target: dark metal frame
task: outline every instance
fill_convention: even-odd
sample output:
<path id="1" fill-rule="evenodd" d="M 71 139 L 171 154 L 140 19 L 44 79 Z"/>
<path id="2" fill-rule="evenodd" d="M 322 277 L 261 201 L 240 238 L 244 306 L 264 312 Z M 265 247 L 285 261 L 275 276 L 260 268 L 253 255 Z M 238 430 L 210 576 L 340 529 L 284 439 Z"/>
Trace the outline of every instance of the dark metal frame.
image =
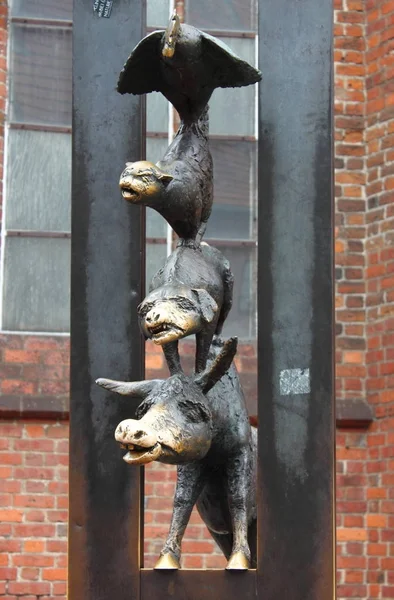
<path id="1" fill-rule="evenodd" d="M 260 67 L 264 75 L 260 89 L 259 148 L 259 355 L 259 451 L 258 586 L 265 600 L 332 600 L 335 596 L 335 504 L 334 489 L 335 457 L 333 299 L 333 225 L 332 40 L 333 7 L 326 0 L 278 0 L 274 3 L 261 0 L 259 21 Z"/>
<path id="2" fill-rule="evenodd" d="M 100 18 L 93 10 L 93 2 L 75 0 L 74 4 L 72 225 L 71 375 L 69 556 L 70 560 L 68 597 L 72 600 L 136 599 L 140 597 L 141 517 L 142 471 L 129 469 L 121 459 L 112 435 L 119 421 L 131 415 L 128 403 L 117 400 L 93 383 L 98 376 L 113 374 L 118 378 L 138 380 L 144 377 L 143 344 L 135 314 L 144 289 L 144 212 L 130 211 L 126 204 L 119 201 L 118 183 L 120 170 L 126 161 L 140 159 L 145 151 L 142 132 L 143 102 L 140 97 L 123 98 L 115 92 L 119 66 L 144 33 L 144 5 L 138 0 L 116 0 L 110 18 Z"/>
<path id="3" fill-rule="evenodd" d="M 260 0 L 260 66 L 264 79 L 260 87 L 259 168 L 259 409 L 259 569 L 241 573 L 221 571 L 160 572 L 142 569 L 141 479 L 137 469 L 130 469 L 121 461 L 111 435 L 118 421 L 130 415 L 126 404 L 94 386 L 95 377 L 109 374 L 120 379 L 141 379 L 143 350 L 135 316 L 143 288 L 143 221 L 116 199 L 118 175 L 124 161 L 142 158 L 141 100 L 134 97 L 126 99 L 114 93 L 117 69 L 144 32 L 140 0 L 116 0 L 110 19 L 99 19 L 89 2 L 75 0 L 74 39 L 74 86 L 72 308 L 70 515 L 70 569 L 69 600 L 106 600 L 113 597 L 119 600 L 190 600 L 244 597 L 262 600 L 331 600 L 335 597 L 334 520 L 333 304 L 332 299 L 332 185 L 331 50 L 332 6 L 324 0 L 275 1 Z M 299 368 L 309 369 L 310 383 L 289 393 L 280 388 L 281 372 Z"/>

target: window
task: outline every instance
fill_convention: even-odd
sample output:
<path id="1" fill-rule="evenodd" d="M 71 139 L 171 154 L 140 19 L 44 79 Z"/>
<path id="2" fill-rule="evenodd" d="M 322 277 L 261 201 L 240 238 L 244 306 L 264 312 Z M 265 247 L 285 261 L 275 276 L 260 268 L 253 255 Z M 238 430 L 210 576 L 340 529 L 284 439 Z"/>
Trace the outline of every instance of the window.
<path id="1" fill-rule="evenodd" d="M 2 318 L 2 328 L 6 330 L 67 332 L 69 327 L 70 234 L 71 222 L 71 110 L 72 76 L 71 64 L 72 24 L 72 0 L 60 3 L 55 0 L 13 0 L 10 7 L 9 90 L 9 105 L 7 139 L 6 199 L 3 230 L 4 234 Z"/>
<path id="2" fill-rule="evenodd" d="M 72 7 L 72 0 L 12 0 L 10 15 L 9 107 L 7 137 L 7 159 L 4 222 L 2 309 L 2 330 L 64 332 L 69 331 L 69 306 L 71 203 Z M 205 239 L 222 250 L 230 261 L 235 277 L 234 303 L 224 331 L 248 339 L 255 337 L 256 305 L 256 125 L 255 120 L 256 86 L 246 88 L 215 90 L 210 103 L 210 134 L 215 176 L 214 204 Z M 256 0 L 219 0 L 214 4 L 209 0 L 185 0 L 185 21 L 220 38 L 243 58 L 254 65 L 256 52 Z M 147 159 L 156 162 L 162 157 L 174 133 L 172 108 L 161 94 L 154 93 L 147 96 Z M 166 222 L 153 210 L 147 208 L 147 283 L 164 261 L 174 246 L 174 238 Z M 172 0 L 149 0 L 147 4 L 148 31 L 166 27 L 173 4 Z"/>
<path id="3" fill-rule="evenodd" d="M 210 143 L 214 164 L 214 204 L 204 240 L 221 250 L 229 260 L 235 276 L 233 307 L 225 325 L 224 334 L 237 335 L 245 340 L 256 336 L 256 298 L 257 292 L 256 241 L 257 237 L 256 176 L 256 86 L 234 89 L 217 89 L 210 100 Z M 218 37 L 228 45 L 242 58 L 255 66 L 256 60 L 256 22 L 257 3 L 253 0 L 220 0 L 219 4 L 207 0 L 185 0 L 185 21 Z M 155 162 L 162 157 L 168 145 L 169 109 L 167 101 L 159 94 L 150 94 L 147 99 L 147 159 Z M 164 220 L 153 211 L 148 209 L 147 214 L 147 286 L 154 274 L 163 263 L 167 254 L 171 251 L 171 231 Z M 148 3 L 148 15 L 156 14 L 155 27 L 166 27 L 170 10 L 155 11 L 150 12 Z M 152 4 L 164 6 L 158 0 Z"/>
<path id="4" fill-rule="evenodd" d="M 256 335 L 257 293 L 257 257 L 256 253 L 257 231 L 257 208 L 256 204 L 257 184 L 256 176 L 257 134 L 256 112 L 257 100 L 257 85 L 233 89 L 216 89 L 210 101 L 210 142 L 214 165 L 214 202 L 212 214 L 206 231 L 205 240 L 220 249 L 229 260 L 235 279 L 233 306 L 224 327 L 224 335 L 236 335 L 243 339 L 253 339 Z M 257 2 L 253 0 L 218 0 L 214 3 L 209 0 L 185 0 L 185 21 L 219 38 L 242 58 L 255 66 L 256 58 Z"/>

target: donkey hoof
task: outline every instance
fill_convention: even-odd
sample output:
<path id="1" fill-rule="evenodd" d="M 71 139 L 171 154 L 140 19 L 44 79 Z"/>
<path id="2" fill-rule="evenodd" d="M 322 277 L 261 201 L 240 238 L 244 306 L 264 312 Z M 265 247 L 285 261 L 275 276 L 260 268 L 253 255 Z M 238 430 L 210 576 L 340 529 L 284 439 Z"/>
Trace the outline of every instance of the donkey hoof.
<path id="1" fill-rule="evenodd" d="M 246 555 L 242 551 L 237 551 L 231 555 L 225 570 L 248 570 L 250 567 L 250 562 Z"/>
<path id="2" fill-rule="evenodd" d="M 180 564 L 178 559 L 171 553 L 168 553 L 161 555 L 156 564 L 154 568 L 156 570 L 176 570 L 180 569 Z"/>

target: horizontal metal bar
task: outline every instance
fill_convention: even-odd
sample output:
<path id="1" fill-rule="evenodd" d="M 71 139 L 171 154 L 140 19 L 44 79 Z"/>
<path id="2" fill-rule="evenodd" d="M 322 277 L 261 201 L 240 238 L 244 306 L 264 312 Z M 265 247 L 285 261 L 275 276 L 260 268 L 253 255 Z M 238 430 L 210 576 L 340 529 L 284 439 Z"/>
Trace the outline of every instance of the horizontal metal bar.
<path id="1" fill-rule="evenodd" d="M 53 238 L 71 238 L 71 233 L 63 231 L 54 232 L 50 231 L 26 230 L 6 230 L 5 235 L 8 237 L 30 237 Z M 231 247 L 257 247 L 257 240 L 239 240 L 206 238 L 208 242 L 212 245 Z M 167 241 L 165 237 L 150 237 L 146 239 L 146 243 L 149 244 L 165 245 Z"/>
<path id="2" fill-rule="evenodd" d="M 252 248 L 257 247 L 257 240 L 239 240 L 233 239 L 235 240 L 220 239 L 206 238 L 206 240 L 210 245 L 232 247 L 248 247 Z"/>
<path id="3" fill-rule="evenodd" d="M 257 142 L 257 138 L 255 136 L 233 135 L 218 135 L 212 134 L 208 136 L 211 140 L 222 141 L 235 141 L 239 142 L 240 141 Z"/>
<path id="4" fill-rule="evenodd" d="M 153 132 L 147 131 L 146 133 L 146 137 L 149 138 L 153 138 L 168 139 L 168 132 Z"/>
<path id="5" fill-rule="evenodd" d="M 10 129 L 28 130 L 39 131 L 46 131 L 50 132 L 72 134 L 72 126 L 60 126 L 44 124 L 20 123 L 13 122 L 9 122 L 8 125 Z"/>
<path id="6" fill-rule="evenodd" d="M 72 20 L 63 20 L 39 18 L 24 17 L 20 17 L 12 16 L 10 20 L 11 23 L 24 24 L 35 26 L 45 27 L 68 28 L 66 29 L 72 28 L 73 24 Z"/>
<path id="7" fill-rule="evenodd" d="M 71 239 L 71 232 L 59 231 L 47 231 L 25 230 L 6 230 L 5 235 L 8 237 L 21 237 L 26 238 L 24 237 L 47 238 L 64 238 Z"/>
<path id="8" fill-rule="evenodd" d="M 164 244 L 164 246 L 167 242 L 167 238 L 161 237 L 147 237 L 146 240 L 146 244 L 159 244 L 157 245 Z"/>
<path id="9" fill-rule="evenodd" d="M 256 570 L 235 573 L 224 570 L 196 570 L 160 571 L 143 569 L 140 571 L 141 577 L 141 600 L 149 600 L 160 597 L 160 600 L 209 600 L 215 600 L 225 598 L 242 598 L 242 600 L 253 600 L 257 598 L 256 579 Z"/>
<path id="10" fill-rule="evenodd" d="M 240 141 L 257 142 L 257 138 L 255 136 L 235 135 L 210 134 L 209 137 L 211 140 L 222 141 L 235 141 L 239 142 Z M 147 138 L 151 138 L 152 139 L 157 138 L 164 139 L 168 139 L 168 133 L 162 132 L 151 132 L 147 131 L 146 134 Z"/>
<path id="11" fill-rule="evenodd" d="M 238 38 L 244 38 L 253 39 L 257 37 L 257 32 L 248 31 L 250 32 L 243 31 L 221 30 L 212 30 L 204 28 L 204 31 L 215 37 Z"/>
<path id="12" fill-rule="evenodd" d="M 14 330 L 0 329 L 1 335 L 12 335 L 29 336 L 50 337 L 54 338 L 59 337 L 70 337 L 70 332 L 48 331 L 40 331 L 18 330 Z"/>
<path id="13" fill-rule="evenodd" d="M 213 30 L 204 28 L 203 30 L 211 35 L 216 37 L 237 38 L 247 38 L 251 39 L 256 38 L 257 32 L 250 31 L 246 31 L 218 30 Z M 147 27 L 147 33 L 151 33 L 155 31 L 163 29 L 165 27 L 159 28 L 161 27 Z"/>
<path id="14" fill-rule="evenodd" d="M 234 247 L 248 247 L 252 248 L 257 247 L 257 240 L 240 240 L 222 239 L 206 238 L 207 243 L 211 245 L 219 246 Z M 146 243 L 149 244 L 165 245 L 167 242 L 167 238 L 157 237 L 152 237 L 150 238 L 146 237 Z M 174 238 L 174 243 L 176 246 L 177 239 L 178 238 Z"/>

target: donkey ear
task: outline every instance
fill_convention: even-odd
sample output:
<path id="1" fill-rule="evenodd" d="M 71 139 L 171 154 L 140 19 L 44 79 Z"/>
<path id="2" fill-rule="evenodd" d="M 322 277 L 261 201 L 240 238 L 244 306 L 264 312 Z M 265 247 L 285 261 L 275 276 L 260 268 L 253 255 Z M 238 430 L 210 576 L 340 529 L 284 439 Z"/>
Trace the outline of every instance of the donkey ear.
<path id="1" fill-rule="evenodd" d="M 101 378 L 96 380 L 96 384 L 106 389 L 117 393 L 123 395 L 140 398 L 145 398 L 152 390 L 156 385 L 162 382 L 162 380 L 148 380 L 137 382 L 124 382 Z"/>
<path id="2" fill-rule="evenodd" d="M 195 378 L 195 383 L 200 386 L 204 394 L 205 394 L 217 383 L 230 367 L 233 359 L 237 350 L 238 338 L 234 337 L 227 340 L 224 344 L 220 352 L 211 365 Z"/>
<path id="3" fill-rule="evenodd" d="M 218 306 L 216 302 L 208 292 L 204 289 L 192 289 L 192 291 L 197 297 L 200 309 L 204 320 L 208 323 L 212 322 L 218 310 Z"/>

